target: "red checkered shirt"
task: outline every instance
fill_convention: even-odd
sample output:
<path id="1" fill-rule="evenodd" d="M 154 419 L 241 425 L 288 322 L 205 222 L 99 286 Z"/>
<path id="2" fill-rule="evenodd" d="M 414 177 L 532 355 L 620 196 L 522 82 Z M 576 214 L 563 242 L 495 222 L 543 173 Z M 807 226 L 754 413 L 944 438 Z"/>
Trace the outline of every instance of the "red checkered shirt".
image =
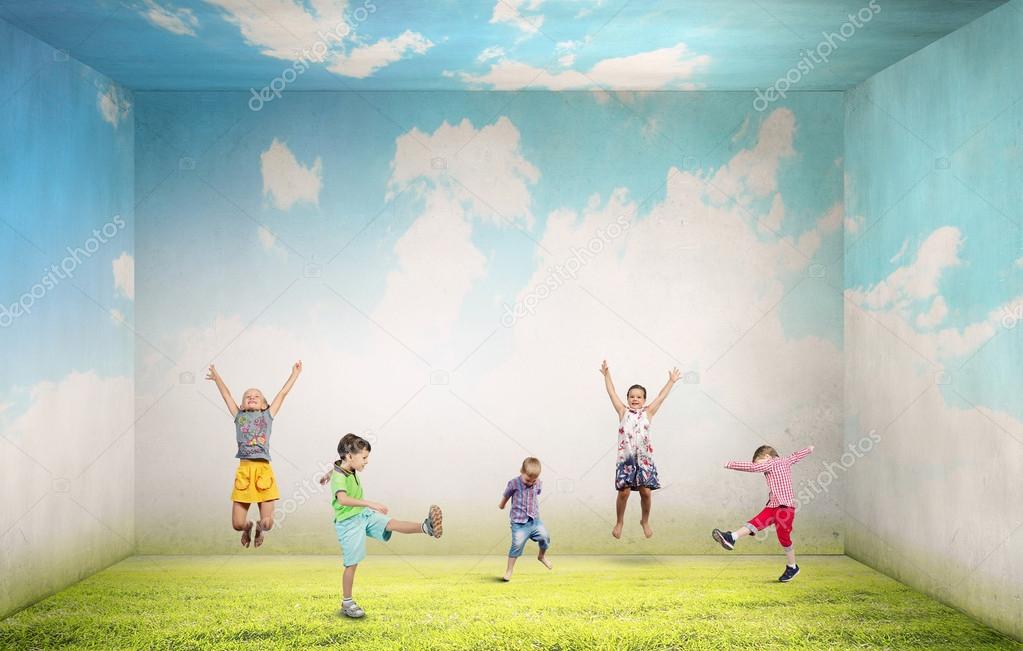
<path id="1" fill-rule="evenodd" d="M 805 448 L 785 457 L 774 457 L 754 463 L 731 461 L 725 466 L 730 469 L 747 472 L 763 472 L 769 488 L 769 498 L 766 506 L 770 507 L 789 506 L 794 506 L 791 465 L 797 462 L 811 453 L 811 448 Z"/>

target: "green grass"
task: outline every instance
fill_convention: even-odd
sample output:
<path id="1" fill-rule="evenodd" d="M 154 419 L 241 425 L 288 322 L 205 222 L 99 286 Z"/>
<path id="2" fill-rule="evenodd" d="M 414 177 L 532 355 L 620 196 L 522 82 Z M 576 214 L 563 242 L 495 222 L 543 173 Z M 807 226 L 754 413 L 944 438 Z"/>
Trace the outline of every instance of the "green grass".
<path id="1" fill-rule="evenodd" d="M 0 648 L 183 649 L 302 649 L 330 647 L 359 651 L 370 649 L 725 649 L 1020 649 L 1019 643 L 842 555 L 801 558 L 802 574 L 789 585 L 776 582 L 784 563 L 781 559 L 746 556 L 715 557 L 553 556 L 554 571 L 547 571 L 529 555 L 522 557 L 514 580 L 508 585 L 497 580 L 505 565 L 502 557 L 398 557 L 380 553 L 365 560 L 356 577 L 355 596 L 368 613 L 360 622 L 339 617 L 340 561 L 336 557 L 238 555 L 203 557 L 132 557 L 0 622 Z"/>

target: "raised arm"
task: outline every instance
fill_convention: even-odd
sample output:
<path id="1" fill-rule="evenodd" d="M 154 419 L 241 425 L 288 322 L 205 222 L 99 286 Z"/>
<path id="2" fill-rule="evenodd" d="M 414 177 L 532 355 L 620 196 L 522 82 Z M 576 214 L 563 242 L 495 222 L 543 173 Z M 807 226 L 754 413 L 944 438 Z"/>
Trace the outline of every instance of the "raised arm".
<path id="1" fill-rule="evenodd" d="M 788 456 L 787 460 L 790 464 L 794 464 L 807 456 L 813 452 L 815 446 L 810 446 L 800 450 Z"/>
<path id="2" fill-rule="evenodd" d="M 646 410 L 648 419 L 652 419 L 655 414 L 670 392 L 673 385 L 677 382 L 681 375 L 678 368 L 673 368 L 669 373 L 669 377 L 667 382 L 653 401 L 648 405 Z"/>
<path id="3" fill-rule="evenodd" d="M 624 404 L 620 399 L 616 392 L 610 375 L 610 371 L 606 361 L 604 359 L 600 370 L 604 377 L 605 381 L 605 386 L 614 408 L 620 420 L 623 416 L 626 408 Z"/>
<path id="4" fill-rule="evenodd" d="M 763 461 L 755 463 L 750 462 L 730 461 L 724 464 L 724 468 L 746 472 L 753 472 L 762 473 L 767 471 L 771 465 L 771 461 Z"/>
<path id="5" fill-rule="evenodd" d="M 276 417 L 285 397 L 287 396 L 302 370 L 302 363 L 300 359 L 293 366 L 291 374 L 285 384 L 273 400 L 269 407 L 271 417 Z"/>
<path id="6" fill-rule="evenodd" d="M 206 379 L 214 381 L 220 393 L 230 412 L 233 418 L 237 415 L 239 409 L 228 389 L 212 363 L 209 367 Z"/>

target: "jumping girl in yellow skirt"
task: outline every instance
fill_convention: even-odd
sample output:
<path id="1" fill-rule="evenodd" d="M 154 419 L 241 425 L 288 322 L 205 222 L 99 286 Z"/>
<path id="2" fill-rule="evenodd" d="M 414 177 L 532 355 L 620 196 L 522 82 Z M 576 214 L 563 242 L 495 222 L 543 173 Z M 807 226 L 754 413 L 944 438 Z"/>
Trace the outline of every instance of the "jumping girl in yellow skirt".
<path id="1" fill-rule="evenodd" d="M 256 548 L 262 545 L 265 533 L 273 527 L 274 504 L 280 497 L 278 486 L 270 463 L 269 442 L 273 420 L 302 370 L 302 362 L 294 363 L 289 379 L 269 405 L 259 389 L 249 389 L 245 391 L 240 409 L 213 365 L 209 367 L 207 379 L 215 382 L 235 422 L 239 464 L 234 478 L 232 521 L 233 528 L 241 533 L 241 545 L 247 548 L 253 541 Z M 249 506 L 254 503 L 258 504 L 259 518 L 255 523 L 248 521 Z M 255 536 L 251 538 L 254 524 Z"/>

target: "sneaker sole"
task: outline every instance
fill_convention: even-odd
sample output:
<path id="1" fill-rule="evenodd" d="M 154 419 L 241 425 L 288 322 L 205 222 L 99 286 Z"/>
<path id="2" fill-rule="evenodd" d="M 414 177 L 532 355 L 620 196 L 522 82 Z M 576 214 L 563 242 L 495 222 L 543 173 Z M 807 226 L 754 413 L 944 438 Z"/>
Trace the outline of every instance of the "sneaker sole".
<path id="1" fill-rule="evenodd" d="M 443 521 L 441 508 L 436 505 L 431 505 L 429 512 L 429 517 L 433 531 L 433 536 L 438 539 L 443 535 Z"/>
<path id="2" fill-rule="evenodd" d="M 734 545 L 730 545 L 724 537 L 723 533 L 718 529 L 714 529 L 712 533 L 713 539 L 717 542 L 726 550 L 730 551 L 734 549 Z"/>

